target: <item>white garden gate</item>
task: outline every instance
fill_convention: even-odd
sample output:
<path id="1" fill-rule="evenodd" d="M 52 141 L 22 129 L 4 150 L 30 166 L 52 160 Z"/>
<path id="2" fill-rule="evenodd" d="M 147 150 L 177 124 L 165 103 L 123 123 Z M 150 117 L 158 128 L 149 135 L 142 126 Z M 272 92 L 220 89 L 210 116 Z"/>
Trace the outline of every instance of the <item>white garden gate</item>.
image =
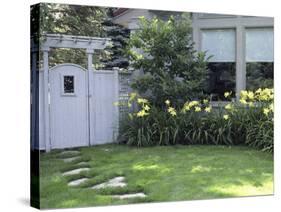
<path id="1" fill-rule="evenodd" d="M 102 49 L 106 47 L 108 39 L 102 38 L 96 38 L 53 35 L 46 35 L 46 40 L 43 45 L 43 65 L 44 71 L 39 74 L 39 149 L 49 151 L 53 149 L 70 148 L 74 147 L 87 146 L 114 142 L 118 136 L 119 108 L 113 104 L 118 101 L 119 95 L 119 87 L 118 70 L 100 70 L 96 71 L 92 69 L 92 57 L 95 49 Z M 50 47 L 75 48 L 83 48 L 87 50 L 88 58 L 88 70 L 76 64 L 61 64 L 49 69 L 48 64 L 48 52 Z"/>

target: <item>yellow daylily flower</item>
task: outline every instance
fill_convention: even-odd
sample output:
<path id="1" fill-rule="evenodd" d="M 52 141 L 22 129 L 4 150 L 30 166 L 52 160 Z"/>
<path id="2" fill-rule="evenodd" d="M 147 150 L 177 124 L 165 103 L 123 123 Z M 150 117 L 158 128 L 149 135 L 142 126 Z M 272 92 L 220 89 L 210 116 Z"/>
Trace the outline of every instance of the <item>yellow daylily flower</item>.
<path id="1" fill-rule="evenodd" d="M 201 110 L 202 109 L 198 106 L 195 107 L 195 112 L 200 112 Z"/>
<path id="2" fill-rule="evenodd" d="M 142 108 L 146 111 L 149 111 L 150 109 L 151 108 L 147 105 L 146 105 Z"/>
<path id="3" fill-rule="evenodd" d="M 233 109 L 233 105 L 231 104 L 227 104 L 225 107 L 226 110 L 232 110 Z"/>
<path id="4" fill-rule="evenodd" d="M 227 120 L 229 119 L 229 115 L 223 115 L 223 117 L 226 121 Z"/>
<path id="5" fill-rule="evenodd" d="M 143 98 L 138 98 L 137 101 L 139 104 L 144 103 L 148 103 L 148 100 Z"/>
<path id="6" fill-rule="evenodd" d="M 264 108 L 263 111 L 263 113 L 267 116 L 270 111 L 270 109 L 268 108 Z"/>
<path id="7" fill-rule="evenodd" d="M 246 90 L 242 90 L 240 93 L 240 94 L 241 99 L 245 99 L 243 100 L 247 99 L 248 93 Z"/>
<path id="8" fill-rule="evenodd" d="M 175 108 L 171 107 L 170 108 L 169 106 L 168 111 L 172 116 L 176 116 L 177 114 Z"/>
<path id="9" fill-rule="evenodd" d="M 262 92 L 262 89 L 260 88 L 254 92 L 258 94 Z"/>
<path id="10" fill-rule="evenodd" d="M 207 113 L 211 112 L 211 106 L 205 108 L 205 112 L 209 112 Z"/>
<path id="11" fill-rule="evenodd" d="M 251 100 L 255 99 L 254 98 L 254 93 L 251 91 L 250 90 L 247 94 L 248 98 Z"/>
<path id="12" fill-rule="evenodd" d="M 232 93 L 233 92 L 225 92 L 224 95 L 225 98 L 229 97 Z"/>
<path id="13" fill-rule="evenodd" d="M 247 101 L 244 99 L 240 99 L 240 101 L 239 99 L 240 103 L 245 104 L 247 104 Z"/>
<path id="14" fill-rule="evenodd" d="M 183 107 L 181 112 L 185 113 L 185 112 L 190 110 L 190 106 L 189 106 L 188 102 L 186 102 Z"/>
<path id="15" fill-rule="evenodd" d="M 137 113 L 137 117 L 142 117 L 150 114 L 148 113 L 144 110 L 142 110 Z"/>
<path id="16" fill-rule="evenodd" d="M 189 107 L 192 107 L 199 104 L 199 102 L 197 101 L 192 101 L 189 103 Z"/>
<path id="17" fill-rule="evenodd" d="M 166 100 L 165 103 L 166 105 L 170 105 L 170 100 Z"/>

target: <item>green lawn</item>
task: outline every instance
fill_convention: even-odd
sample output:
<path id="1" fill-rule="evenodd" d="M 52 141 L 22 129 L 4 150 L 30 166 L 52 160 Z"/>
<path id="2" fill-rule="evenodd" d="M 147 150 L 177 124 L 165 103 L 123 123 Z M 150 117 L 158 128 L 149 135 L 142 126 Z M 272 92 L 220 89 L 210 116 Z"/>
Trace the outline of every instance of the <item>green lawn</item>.
<path id="1" fill-rule="evenodd" d="M 89 148 L 79 148 L 83 161 L 88 161 L 88 163 L 83 165 L 77 165 L 78 161 L 71 162 L 70 164 L 63 162 L 60 155 L 60 151 L 53 151 L 50 153 L 42 153 L 40 160 L 40 188 L 41 208 L 60 208 L 120 204 L 143 202 L 152 202 L 220 198 L 243 196 L 262 195 L 273 194 L 273 161 L 272 154 L 262 152 L 245 147 L 207 146 L 167 146 L 143 148 L 131 147 L 120 145 L 102 145 Z M 116 176 L 124 176 L 128 185 L 127 187 L 115 189 L 105 189 L 97 191 L 88 188 Z M 148 196 L 142 199 L 118 200 L 109 195 L 116 194 L 133 193 L 134 192 L 143 192 Z M 78 167 L 87 167 L 91 168 L 89 172 L 85 172 L 74 176 L 62 176 L 62 172 Z M 82 176 L 90 178 L 90 180 L 76 188 L 67 186 L 68 181 L 81 178 Z"/>

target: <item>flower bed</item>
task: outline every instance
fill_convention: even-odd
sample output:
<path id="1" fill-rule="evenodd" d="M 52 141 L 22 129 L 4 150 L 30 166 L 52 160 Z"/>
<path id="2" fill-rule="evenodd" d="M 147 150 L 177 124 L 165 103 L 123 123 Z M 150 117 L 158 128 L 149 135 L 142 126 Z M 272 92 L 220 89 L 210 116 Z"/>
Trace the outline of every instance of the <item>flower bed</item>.
<path id="1" fill-rule="evenodd" d="M 244 144 L 266 151 L 273 152 L 273 89 L 264 88 L 253 91 L 241 91 L 239 102 L 230 102 L 224 106 L 214 108 L 208 99 L 188 101 L 181 107 L 173 104 L 169 99 L 163 103 L 163 107 L 157 107 L 149 103 L 147 99 L 141 97 L 136 93 L 131 93 L 128 105 L 130 107 L 136 108 L 124 118 L 121 124 L 119 141 L 132 145 L 142 146 L 161 145 L 186 144 L 200 144 L 233 145 Z M 232 94 L 226 91 L 225 97 L 230 99 Z"/>

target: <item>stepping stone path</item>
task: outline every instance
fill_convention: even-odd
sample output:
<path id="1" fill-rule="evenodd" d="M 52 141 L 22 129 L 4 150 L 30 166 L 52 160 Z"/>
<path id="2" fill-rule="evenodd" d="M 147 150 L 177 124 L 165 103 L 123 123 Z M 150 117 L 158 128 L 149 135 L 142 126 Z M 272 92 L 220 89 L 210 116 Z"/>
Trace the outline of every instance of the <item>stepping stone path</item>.
<path id="1" fill-rule="evenodd" d="M 72 181 L 68 183 L 68 186 L 77 186 L 89 180 L 88 178 L 83 178 L 79 179 Z"/>
<path id="2" fill-rule="evenodd" d="M 64 158 L 63 161 L 69 163 L 67 162 L 72 162 L 76 160 L 82 158 L 79 156 L 75 156 L 77 157 Z"/>
<path id="3" fill-rule="evenodd" d="M 80 166 L 87 165 L 88 165 L 88 163 L 84 161 L 80 162 L 76 165 L 82 165 Z"/>
<path id="4" fill-rule="evenodd" d="M 146 195 L 143 193 L 134 193 L 132 194 L 117 195 L 112 195 L 113 198 L 123 199 L 138 198 L 143 198 L 147 196 L 148 195 Z"/>
<path id="5" fill-rule="evenodd" d="M 111 179 L 106 182 L 93 186 L 92 189 L 99 189 L 113 187 L 123 187 L 127 186 L 127 183 L 124 182 L 125 178 L 122 176 L 118 176 L 120 177 L 116 177 Z"/>
<path id="6" fill-rule="evenodd" d="M 125 177 L 121 176 L 119 176 L 108 180 L 108 181 L 101 183 L 91 187 L 91 189 L 97 189 L 95 190 L 106 188 L 110 188 L 125 187 L 128 185 L 125 181 Z M 68 163 L 81 159 L 80 152 L 81 151 L 75 150 L 67 150 L 62 152 L 59 154 L 65 158 L 61 159 L 66 163 Z M 141 193 L 134 193 L 118 195 L 111 195 L 111 197 L 121 199 L 141 198 L 145 198 L 147 195 L 143 193 L 139 192 Z M 77 169 L 70 170 L 63 173 L 61 174 L 64 176 L 69 176 L 78 174 L 84 171 L 88 171 L 91 169 L 89 168 L 75 168 Z M 84 183 L 90 179 L 85 177 L 83 178 L 77 179 L 69 182 L 67 186 L 73 187 L 78 186 Z M 76 165 L 81 166 L 88 165 L 88 161 L 77 161 Z M 109 151 L 109 149 L 104 149 L 104 151 Z"/>
<path id="7" fill-rule="evenodd" d="M 65 176 L 73 175 L 78 174 L 84 171 L 88 171 L 91 169 L 87 168 L 79 168 L 77 169 L 71 170 L 63 173 L 62 175 Z"/>

